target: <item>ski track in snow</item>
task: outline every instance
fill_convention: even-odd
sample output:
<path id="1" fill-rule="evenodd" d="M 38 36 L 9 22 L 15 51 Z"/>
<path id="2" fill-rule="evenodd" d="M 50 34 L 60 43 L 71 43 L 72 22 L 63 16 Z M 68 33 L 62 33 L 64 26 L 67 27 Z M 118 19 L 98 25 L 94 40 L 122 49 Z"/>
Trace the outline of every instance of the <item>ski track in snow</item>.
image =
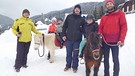
<path id="1" fill-rule="evenodd" d="M 46 48 L 45 55 L 45 56 L 41 58 L 38 55 L 37 50 L 36 52 L 33 48 L 33 41 L 31 44 L 30 50 L 28 56 L 28 65 L 29 67 L 25 69 L 26 68 L 21 68 L 20 72 L 18 73 L 16 73 L 13 66 L 14 66 L 14 64 L 16 53 L 16 38 L 12 33 L 11 29 L 6 31 L 1 35 L 0 36 L 0 76 L 53 76 L 57 75 L 62 76 L 85 76 L 85 65 L 83 64 L 79 64 L 78 71 L 77 73 L 73 73 L 72 69 L 68 70 L 70 71 L 64 72 L 63 70 L 65 66 L 66 53 L 65 49 L 56 50 L 55 55 L 55 62 L 53 63 L 48 63 L 50 62 L 46 59 L 47 57 L 47 50 Z M 135 14 L 129 14 L 131 15 L 127 15 L 128 29 L 127 36 L 125 42 L 125 46 L 121 48 L 120 49 L 119 55 L 120 63 L 120 76 L 135 76 L 135 60 L 134 62 L 135 56 L 135 45 L 134 47 L 135 41 L 135 24 L 134 17 L 135 19 Z M 113 70 L 113 66 L 112 57 L 110 53 L 110 76 L 112 76 Z M 98 75 L 101 76 L 103 76 L 104 72 L 104 67 L 102 62 L 101 64 Z"/>

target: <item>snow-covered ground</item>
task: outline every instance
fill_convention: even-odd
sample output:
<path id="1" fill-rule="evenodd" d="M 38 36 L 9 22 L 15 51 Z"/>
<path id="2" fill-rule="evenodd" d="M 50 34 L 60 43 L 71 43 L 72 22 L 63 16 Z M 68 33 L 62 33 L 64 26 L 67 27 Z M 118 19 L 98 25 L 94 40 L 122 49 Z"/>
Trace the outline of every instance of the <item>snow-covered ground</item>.
<path id="1" fill-rule="evenodd" d="M 37 50 L 36 52 L 33 48 L 33 41 L 30 48 L 30 51 L 28 55 L 28 65 L 29 67 L 25 69 L 26 68 L 21 68 L 21 71 L 18 73 L 15 72 L 13 67 L 14 65 L 15 58 L 16 54 L 16 38 L 12 33 L 11 29 L 0 35 L 0 76 L 57 76 L 55 75 L 64 76 L 85 76 L 85 65 L 79 64 L 78 72 L 77 73 L 73 73 L 72 70 L 65 72 L 63 70 L 65 66 L 65 56 L 66 54 L 65 49 L 57 50 L 56 49 L 55 56 L 55 62 L 53 63 L 48 63 L 50 62 L 46 59 L 47 53 L 47 49 L 45 52 L 45 56 L 41 58 L 38 55 Z M 135 14 L 130 14 L 125 17 L 127 17 L 128 27 L 128 31 L 127 36 L 125 42 L 125 46 L 121 48 L 120 49 L 119 57 L 120 61 L 120 76 L 135 76 L 135 60 L 134 62 L 135 56 L 135 45 L 134 47 L 135 41 L 135 24 L 134 17 L 135 19 Z M 102 62 L 99 71 L 99 76 L 103 76 L 104 72 L 103 64 Z M 112 65 L 113 67 L 112 58 L 110 54 L 110 70 L 111 76 L 112 76 L 113 69 Z"/>

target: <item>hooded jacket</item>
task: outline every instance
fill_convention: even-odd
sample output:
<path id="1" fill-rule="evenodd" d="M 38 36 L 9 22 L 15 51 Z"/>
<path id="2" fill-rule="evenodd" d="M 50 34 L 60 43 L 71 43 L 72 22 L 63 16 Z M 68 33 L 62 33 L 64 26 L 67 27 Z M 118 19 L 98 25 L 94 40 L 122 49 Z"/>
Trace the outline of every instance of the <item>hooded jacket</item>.
<path id="1" fill-rule="evenodd" d="M 68 15 L 64 23 L 62 31 L 62 35 L 67 37 L 68 41 L 69 40 L 75 41 L 82 40 L 82 30 L 81 32 L 82 28 L 81 27 L 85 24 L 85 20 L 80 16 L 82 15 L 77 15 L 73 13 L 73 14 Z"/>
<path id="2" fill-rule="evenodd" d="M 106 13 L 101 19 L 100 24 L 98 30 L 98 32 L 102 34 L 104 37 L 107 43 L 108 42 L 118 42 L 119 41 L 124 42 L 126 36 L 127 30 L 127 23 L 124 12 L 121 11 L 121 10 L 117 10 L 111 13 Z"/>
<path id="3" fill-rule="evenodd" d="M 98 23 L 94 21 L 94 22 L 90 24 L 86 23 L 83 27 L 83 31 L 84 37 L 87 37 L 90 32 L 97 32 L 98 30 Z"/>
<path id="4" fill-rule="evenodd" d="M 32 31 L 37 34 L 42 34 L 42 33 L 37 31 L 34 24 L 31 19 L 23 17 L 22 17 L 18 19 L 14 22 L 14 23 L 12 27 L 12 32 L 16 35 L 19 33 L 17 32 L 21 32 L 21 37 L 19 37 L 19 42 L 30 42 L 32 40 L 32 36 L 31 31 Z"/>

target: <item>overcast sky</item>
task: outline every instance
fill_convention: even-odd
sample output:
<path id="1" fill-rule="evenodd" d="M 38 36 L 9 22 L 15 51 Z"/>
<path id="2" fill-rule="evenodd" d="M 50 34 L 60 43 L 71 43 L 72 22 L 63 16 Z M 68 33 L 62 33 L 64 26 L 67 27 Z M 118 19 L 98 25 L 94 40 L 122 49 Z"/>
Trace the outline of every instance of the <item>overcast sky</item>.
<path id="1" fill-rule="evenodd" d="M 47 13 L 51 11 L 60 10 L 67 8 L 68 8 L 75 5 L 76 4 L 84 2 L 96 2 L 105 1 L 103 0 L 0 0 L 0 14 L 8 16 L 12 18 L 13 19 L 15 19 L 21 16 L 22 10 L 26 8 L 30 10 L 31 14 L 31 16 L 38 15 L 42 13 Z"/>

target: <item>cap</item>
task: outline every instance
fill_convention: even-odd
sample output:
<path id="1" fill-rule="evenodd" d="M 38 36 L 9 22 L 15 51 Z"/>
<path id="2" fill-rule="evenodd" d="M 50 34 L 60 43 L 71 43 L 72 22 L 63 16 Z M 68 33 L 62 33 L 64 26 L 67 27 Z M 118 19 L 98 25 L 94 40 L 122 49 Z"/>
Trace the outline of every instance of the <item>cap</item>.
<path id="1" fill-rule="evenodd" d="M 26 13 L 30 14 L 29 10 L 28 9 L 24 9 L 22 13 L 22 14 Z"/>

